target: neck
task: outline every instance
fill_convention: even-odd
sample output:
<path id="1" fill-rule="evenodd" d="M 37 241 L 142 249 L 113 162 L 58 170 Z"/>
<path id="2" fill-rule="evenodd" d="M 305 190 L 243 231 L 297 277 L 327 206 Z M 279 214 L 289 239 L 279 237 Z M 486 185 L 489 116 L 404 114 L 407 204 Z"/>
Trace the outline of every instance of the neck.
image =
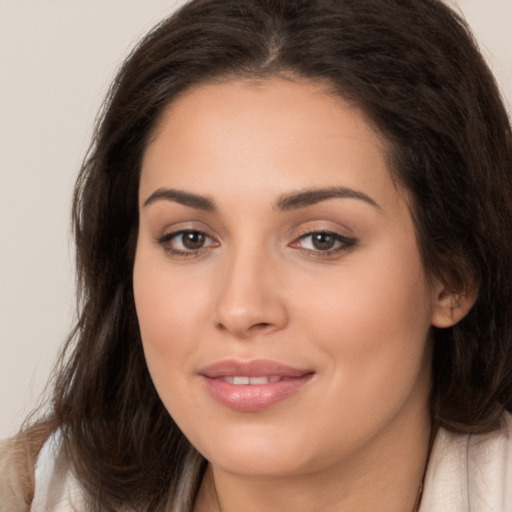
<path id="1" fill-rule="evenodd" d="M 415 428 L 398 429 L 392 425 L 364 449 L 345 458 L 339 465 L 314 472 L 304 472 L 292 475 L 264 477 L 240 475 L 226 472 L 209 464 L 193 512 L 236 512 L 242 509 L 246 512 L 273 512 L 285 510 L 296 512 L 310 512 L 315 509 L 324 512 L 345 512 L 357 510 L 371 510 L 377 512 L 411 512 L 415 508 L 418 492 L 424 473 L 428 452 L 430 436 L 430 421 L 426 413 L 421 422 L 415 421 Z"/>

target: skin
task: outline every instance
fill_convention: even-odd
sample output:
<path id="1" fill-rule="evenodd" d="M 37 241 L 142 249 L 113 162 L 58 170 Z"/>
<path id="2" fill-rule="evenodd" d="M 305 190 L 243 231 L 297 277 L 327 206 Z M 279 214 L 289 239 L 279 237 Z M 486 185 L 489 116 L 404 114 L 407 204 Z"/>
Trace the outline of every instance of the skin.
<path id="1" fill-rule="evenodd" d="M 430 326 L 446 327 L 457 321 L 466 311 L 439 283 L 426 275 L 418 250 L 407 193 L 396 185 L 389 168 L 386 143 L 357 108 L 326 92 L 322 84 L 274 78 L 259 82 L 230 81 L 193 87 L 168 107 L 145 153 L 140 184 L 140 224 L 134 271 L 134 293 L 145 354 L 152 378 L 163 403 L 187 437 L 210 463 L 196 502 L 195 511 L 348 511 L 359 510 L 411 512 L 425 465 L 430 429 L 428 406 L 431 355 Z M 315 375 L 299 392 L 259 412 L 234 411 L 211 398 L 197 370 L 227 357 L 240 360 L 269 359 L 295 367 L 312 369 Z M 276 207 L 285 195 L 341 186 L 361 197 L 333 197 L 307 205 L 298 204 L 286 209 Z M 215 210 L 208 210 L 171 195 L 158 194 L 164 188 L 206 197 Z M 204 233 L 204 243 L 198 250 L 185 247 L 179 230 Z M 331 251 L 314 244 L 311 232 L 331 232 L 337 238 Z"/>

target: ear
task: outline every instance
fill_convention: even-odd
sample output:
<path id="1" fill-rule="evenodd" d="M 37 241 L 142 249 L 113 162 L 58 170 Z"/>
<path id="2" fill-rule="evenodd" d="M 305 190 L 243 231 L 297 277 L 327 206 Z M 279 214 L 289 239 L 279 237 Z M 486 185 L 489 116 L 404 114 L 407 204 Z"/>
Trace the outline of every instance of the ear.
<path id="1" fill-rule="evenodd" d="M 470 310 L 476 300 L 477 292 L 474 286 L 469 286 L 467 290 L 460 292 L 449 291 L 447 287 L 440 282 L 436 282 L 434 289 L 434 297 L 432 315 L 432 326 L 440 328 L 447 328 L 452 326 L 459 322 Z"/>

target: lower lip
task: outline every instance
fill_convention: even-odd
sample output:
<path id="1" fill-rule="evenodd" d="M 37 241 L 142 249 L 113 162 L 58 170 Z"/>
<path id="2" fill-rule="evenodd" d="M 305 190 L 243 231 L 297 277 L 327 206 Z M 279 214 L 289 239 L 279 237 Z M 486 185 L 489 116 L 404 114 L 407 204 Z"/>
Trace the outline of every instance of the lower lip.
<path id="1" fill-rule="evenodd" d="M 222 380 L 203 376 L 203 380 L 208 391 L 219 403 L 233 410 L 247 412 L 254 412 L 266 409 L 298 392 L 313 377 L 312 373 L 300 377 L 288 378 L 272 383 L 252 385 L 234 385 Z"/>

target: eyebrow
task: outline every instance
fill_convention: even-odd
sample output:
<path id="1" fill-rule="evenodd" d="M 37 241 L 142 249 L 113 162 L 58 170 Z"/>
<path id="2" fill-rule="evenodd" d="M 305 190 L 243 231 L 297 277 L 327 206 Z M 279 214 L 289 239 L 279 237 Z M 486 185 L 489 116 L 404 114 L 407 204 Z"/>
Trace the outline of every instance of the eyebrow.
<path id="1" fill-rule="evenodd" d="M 288 194 L 281 196 L 275 204 L 274 209 L 282 212 L 305 208 L 314 205 L 323 201 L 335 198 L 349 198 L 361 200 L 378 209 L 382 208 L 372 198 L 362 192 L 346 187 L 329 187 L 317 189 L 308 189 Z M 159 200 L 163 200 L 172 201 L 193 208 L 210 212 L 216 212 L 217 208 L 213 200 L 209 197 L 191 193 L 175 189 L 163 188 L 159 188 L 150 195 L 146 200 L 143 205 L 145 207 Z"/>
<path id="2" fill-rule="evenodd" d="M 334 198 L 349 198 L 361 200 L 380 210 L 381 206 L 370 197 L 364 193 L 347 187 L 327 187 L 329 188 L 309 189 L 281 196 L 274 208 L 279 211 L 287 211 L 309 207 L 323 201 Z"/>
<path id="3" fill-rule="evenodd" d="M 192 208 L 212 212 L 216 210 L 213 200 L 205 196 L 190 193 L 175 189 L 163 188 L 159 188 L 150 195 L 143 204 L 144 207 L 149 205 L 158 200 L 166 200 L 175 202 Z"/>

